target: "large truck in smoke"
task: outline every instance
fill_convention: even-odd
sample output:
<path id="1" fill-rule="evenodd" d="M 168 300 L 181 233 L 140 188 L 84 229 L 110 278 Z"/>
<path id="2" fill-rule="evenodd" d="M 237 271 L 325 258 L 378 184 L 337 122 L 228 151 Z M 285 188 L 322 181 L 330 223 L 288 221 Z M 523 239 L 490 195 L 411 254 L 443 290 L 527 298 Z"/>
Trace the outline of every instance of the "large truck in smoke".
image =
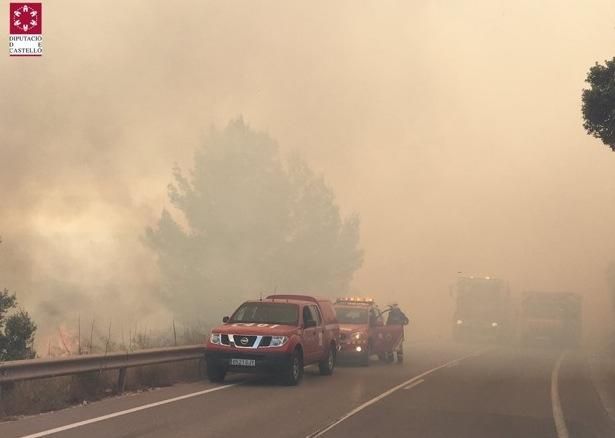
<path id="1" fill-rule="evenodd" d="M 539 343 L 546 343 L 561 346 L 577 346 L 581 340 L 582 324 L 582 298 L 579 294 L 567 292 L 526 292 L 523 297 L 521 305 L 520 330 L 522 344 L 529 345 Z"/>
<path id="2" fill-rule="evenodd" d="M 512 334 L 512 316 L 513 312 L 511 302 L 510 290 L 507 282 L 501 279 L 489 277 L 471 277 L 459 277 L 454 289 L 455 303 L 455 310 L 453 320 L 453 338 L 457 341 L 492 341 L 501 342 L 510 338 Z"/>

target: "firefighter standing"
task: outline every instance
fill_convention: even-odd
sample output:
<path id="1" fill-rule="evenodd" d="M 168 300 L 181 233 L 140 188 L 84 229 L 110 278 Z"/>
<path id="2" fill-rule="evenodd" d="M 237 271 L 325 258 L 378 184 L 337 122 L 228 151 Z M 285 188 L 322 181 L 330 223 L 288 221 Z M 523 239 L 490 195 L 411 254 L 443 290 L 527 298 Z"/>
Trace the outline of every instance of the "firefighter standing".
<path id="1" fill-rule="evenodd" d="M 389 325 L 402 325 L 402 334 L 400 342 L 398 347 L 396 351 L 397 359 L 398 364 L 403 362 L 403 350 L 404 334 L 404 330 L 403 326 L 409 324 L 409 319 L 401 310 L 396 304 L 392 304 L 388 312 L 389 313 L 386 324 Z"/>

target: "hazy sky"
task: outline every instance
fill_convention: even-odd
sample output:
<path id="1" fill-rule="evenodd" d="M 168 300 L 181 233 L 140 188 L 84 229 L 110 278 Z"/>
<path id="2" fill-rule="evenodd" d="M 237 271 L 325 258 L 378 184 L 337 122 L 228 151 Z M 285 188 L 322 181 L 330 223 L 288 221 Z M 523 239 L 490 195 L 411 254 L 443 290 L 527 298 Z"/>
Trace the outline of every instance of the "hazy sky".
<path id="1" fill-rule="evenodd" d="M 17 291 L 36 317 L 47 318 L 49 313 L 97 308 L 103 314 L 110 301 L 145 313 L 157 311 L 154 304 L 141 300 L 141 293 L 156 286 L 156 271 L 150 254 L 138 241 L 144 227 L 154 222 L 166 200 L 166 188 L 174 162 L 189 168 L 193 150 L 210 126 L 222 126 L 240 113 L 250 125 L 276 138 L 284 152 L 299 151 L 336 191 L 342 211 L 360 213 L 365 261 L 354 282 L 355 290 L 403 302 L 419 323 L 450 316 L 448 286 L 459 272 L 492 274 L 509 279 L 513 290 L 562 289 L 583 292 L 593 321 L 606 318 L 604 268 L 615 256 L 615 154 L 583 132 L 579 98 L 587 70 L 594 62 L 615 56 L 615 4 L 611 1 L 349 1 L 122 1 L 44 1 L 44 57 L 37 59 L 0 57 L 0 227 L 0 284 Z M 8 19 L 8 5 L 0 5 L 0 23 Z"/>

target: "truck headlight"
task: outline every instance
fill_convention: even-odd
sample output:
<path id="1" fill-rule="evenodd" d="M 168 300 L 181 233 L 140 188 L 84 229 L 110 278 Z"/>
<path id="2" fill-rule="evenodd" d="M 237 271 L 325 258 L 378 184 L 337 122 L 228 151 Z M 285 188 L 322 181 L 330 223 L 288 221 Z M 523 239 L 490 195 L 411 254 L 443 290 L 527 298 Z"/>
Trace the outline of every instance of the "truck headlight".
<path id="1" fill-rule="evenodd" d="M 221 344 L 221 334 L 217 333 L 211 333 L 210 338 L 210 342 L 213 344 Z"/>
<path id="2" fill-rule="evenodd" d="M 357 340 L 361 338 L 362 333 L 360 332 L 355 332 L 351 335 L 352 339 L 353 339 Z"/>
<path id="3" fill-rule="evenodd" d="M 285 345 L 288 340 L 288 337 L 284 336 L 272 336 L 271 342 L 270 343 L 270 347 L 281 347 L 281 346 Z"/>
<path id="4" fill-rule="evenodd" d="M 457 326 L 458 325 L 459 325 L 463 324 L 463 320 L 459 319 L 456 321 Z"/>
<path id="5" fill-rule="evenodd" d="M 499 324 L 496 322 L 492 322 L 491 326 L 494 327 L 498 327 Z"/>

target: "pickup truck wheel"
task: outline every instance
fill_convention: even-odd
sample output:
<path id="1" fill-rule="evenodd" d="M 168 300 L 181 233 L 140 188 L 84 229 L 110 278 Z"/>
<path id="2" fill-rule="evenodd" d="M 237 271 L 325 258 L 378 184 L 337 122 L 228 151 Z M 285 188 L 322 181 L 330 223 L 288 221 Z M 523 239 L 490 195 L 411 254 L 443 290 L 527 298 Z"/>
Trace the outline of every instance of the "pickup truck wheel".
<path id="1" fill-rule="evenodd" d="M 218 365 L 217 365 L 211 361 L 207 361 L 207 375 L 210 382 L 214 383 L 218 383 L 223 382 L 226 374 L 226 370 Z"/>
<path id="2" fill-rule="evenodd" d="M 331 345 L 327 358 L 324 360 L 319 362 L 319 370 L 321 375 L 332 375 L 335 366 L 336 352 L 335 347 Z"/>
<path id="3" fill-rule="evenodd" d="M 302 378 L 304 369 L 303 358 L 300 350 L 296 349 L 290 357 L 282 376 L 282 384 L 289 386 L 294 386 L 298 384 Z"/>

